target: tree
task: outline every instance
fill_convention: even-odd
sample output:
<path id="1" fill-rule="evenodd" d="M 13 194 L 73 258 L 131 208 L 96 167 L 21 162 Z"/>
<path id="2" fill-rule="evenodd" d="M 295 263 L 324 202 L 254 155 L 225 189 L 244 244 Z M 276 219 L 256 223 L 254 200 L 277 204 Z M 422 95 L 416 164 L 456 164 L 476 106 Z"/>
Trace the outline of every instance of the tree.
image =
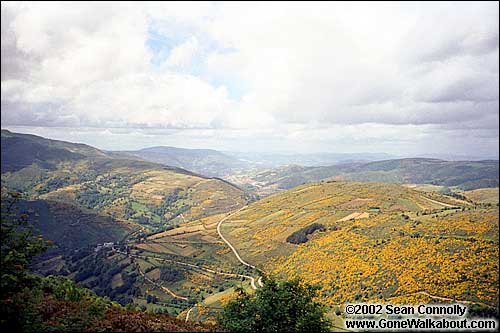
<path id="1" fill-rule="evenodd" d="M 27 214 L 20 214 L 16 212 L 16 205 L 19 201 L 20 194 L 16 193 L 11 193 L 6 195 L 2 194 L 2 207 L 0 236 L 1 244 L 0 267 L 1 277 L 0 281 L 1 285 L 1 298 L 18 291 L 20 286 L 26 284 L 29 275 L 27 273 L 27 268 L 31 263 L 31 259 L 35 256 L 45 251 L 53 242 L 43 240 L 42 236 L 35 236 L 33 231 L 33 225 L 29 223 Z"/>
<path id="2" fill-rule="evenodd" d="M 34 236 L 33 227 L 28 220 L 28 215 L 19 213 L 18 203 L 21 195 L 17 193 L 2 193 L 1 201 L 0 238 L 1 243 L 0 260 L 1 287 L 0 298 L 0 311 L 2 315 L 0 326 L 2 331 L 23 331 L 30 327 L 34 332 L 41 322 L 41 315 L 37 312 L 35 304 L 41 299 L 41 292 L 34 287 L 38 281 L 36 277 L 29 274 L 28 270 L 32 257 L 43 252 L 50 244 L 40 236 Z"/>
<path id="3" fill-rule="evenodd" d="M 237 289 L 237 296 L 226 304 L 219 318 L 219 322 L 225 329 L 236 332 L 251 331 L 275 332 L 282 331 L 291 332 L 310 331 L 328 331 L 330 327 L 330 321 L 325 317 L 326 307 L 314 300 L 321 287 L 305 283 L 299 279 L 294 279 L 286 281 L 280 281 L 274 278 L 267 278 L 264 282 L 264 287 L 251 294 L 240 288 Z"/>
<path id="4" fill-rule="evenodd" d="M 318 230 L 322 231 L 326 231 L 324 225 L 318 223 L 314 223 L 301 229 L 293 233 L 289 236 L 287 237 L 286 241 L 293 244 L 299 244 L 304 243 L 308 241 L 307 235 L 311 234 Z"/>

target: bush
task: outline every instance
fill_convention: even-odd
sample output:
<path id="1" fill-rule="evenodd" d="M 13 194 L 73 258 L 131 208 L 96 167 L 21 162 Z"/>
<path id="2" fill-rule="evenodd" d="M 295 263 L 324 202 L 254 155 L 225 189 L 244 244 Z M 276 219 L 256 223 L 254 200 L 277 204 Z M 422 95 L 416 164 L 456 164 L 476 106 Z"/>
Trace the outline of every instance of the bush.
<path id="1" fill-rule="evenodd" d="M 253 331 L 275 332 L 279 331 L 292 332 L 313 332 L 328 331 L 331 325 L 329 321 L 325 316 L 326 308 L 314 300 L 320 288 L 315 286 L 304 283 L 298 279 L 286 281 L 281 281 L 272 278 L 264 280 L 264 287 L 258 290 L 253 294 L 248 294 L 242 288 L 237 289 L 237 297 L 227 303 L 218 319 L 219 323 L 228 331 L 242 332 Z"/>
<path id="2" fill-rule="evenodd" d="M 183 273 L 179 271 L 174 268 L 167 266 L 162 266 L 160 269 L 160 278 L 162 281 L 171 282 L 175 282 L 179 281 L 183 279 Z"/>
<path id="3" fill-rule="evenodd" d="M 307 235 L 311 234 L 318 230 L 322 231 L 326 230 L 325 229 L 324 225 L 318 223 L 314 223 L 297 231 L 293 233 L 289 236 L 287 237 L 286 241 L 293 244 L 299 244 L 304 243 L 308 241 Z"/>

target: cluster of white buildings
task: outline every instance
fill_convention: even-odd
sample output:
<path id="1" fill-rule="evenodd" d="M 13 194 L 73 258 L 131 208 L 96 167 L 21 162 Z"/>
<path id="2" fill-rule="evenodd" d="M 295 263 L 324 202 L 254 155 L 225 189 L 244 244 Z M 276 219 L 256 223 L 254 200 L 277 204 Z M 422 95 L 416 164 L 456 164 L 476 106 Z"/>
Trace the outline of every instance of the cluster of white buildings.
<path id="1" fill-rule="evenodd" d="M 113 242 L 106 242 L 102 244 L 98 244 L 94 250 L 95 252 L 99 252 L 101 249 L 106 248 L 113 248 L 114 244 Z"/>

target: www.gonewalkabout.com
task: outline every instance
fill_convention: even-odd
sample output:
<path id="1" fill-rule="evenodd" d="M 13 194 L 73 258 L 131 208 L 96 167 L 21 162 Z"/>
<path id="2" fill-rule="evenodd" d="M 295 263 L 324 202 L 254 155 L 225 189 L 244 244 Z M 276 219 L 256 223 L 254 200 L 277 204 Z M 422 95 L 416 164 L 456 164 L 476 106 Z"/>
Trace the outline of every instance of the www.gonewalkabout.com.
<path id="1" fill-rule="evenodd" d="M 398 330 L 413 331 L 446 330 L 453 331 L 460 330 L 467 331 L 471 330 L 478 331 L 497 331 L 498 325 L 498 320 L 491 318 L 487 318 L 471 317 L 468 313 L 468 305 L 456 303 L 452 304 L 430 304 L 408 305 L 371 303 L 364 303 L 360 304 L 345 304 L 344 311 L 345 316 L 344 325 L 347 330 Z"/>

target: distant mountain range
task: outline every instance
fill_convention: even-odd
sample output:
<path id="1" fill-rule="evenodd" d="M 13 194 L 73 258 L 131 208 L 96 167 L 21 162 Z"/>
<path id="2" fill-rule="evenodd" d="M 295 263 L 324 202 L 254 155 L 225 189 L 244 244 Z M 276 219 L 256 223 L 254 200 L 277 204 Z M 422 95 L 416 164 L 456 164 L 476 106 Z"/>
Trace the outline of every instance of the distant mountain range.
<path id="1" fill-rule="evenodd" d="M 188 170 L 210 177 L 222 177 L 243 170 L 251 169 L 254 164 L 246 162 L 234 157 L 215 150 L 207 149 L 190 149 L 162 146 L 132 151 L 116 151 L 111 153 L 115 156 L 125 156 L 144 159 L 148 161 L 181 168 Z"/>
<path id="2" fill-rule="evenodd" d="M 251 175 L 241 180 L 237 177 L 231 177 L 230 180 L 236 183 L 251 183 L 259 190 L 265 193 L 270 193 L 294 187 L 304 183 L 314 182 L 329 179 L 368 182 L 378 182 L 408 184 L 430 184 L 451 187 L 457 187 L 463 190 L 469 190 L 478 188 L 499 187 L 499 160 L 471 161 L 446 161 L 437 159 L 419 158 L 408 158 L 362 163 L 350 163 L 321 167 L 308 167 L 296 165 L 285 166 L 268 170 Z"/>
<path id="3" fill-rule="evenodd" d="M 182 168 L 207 176 L 224 177 L 241 173 L 246 173 L 257 170 L 262 170 L 286 165 L 295 164 L 303 166 L 324 166 L 341 163 L 364 162 L 389 159 L 395 157 L 391 155 L 380 153 L 322 153 L 300 154 L 270 153 L 263 153 L 220 151 L 209 149 L 190 149 L 165 146 L 160 146 L 131 151 L 119 151 L 109 152 L 117 156 L 131 156 L 138 157 L 144 160 Z"/>
<path id="4" fill-rule="evenodd" d="M 498 186 L 498 160 L 450 161 L 433 158 L 402 158 L 394 159 L 392 155 L 381 153 L 321 153 L 299 154 L 224 152 L 207 149 L 190 149 L 171 147 L 152 147 L 134 151 L 111 152 L 116 156 L 139 158 L 148 161 L 181 168 L 210 177 L 220 177 L 264 195 L 296 186 L 305 183 L 319 181 L 332 178 L 344 180 L 371 182 L 385 182 L 407 184 L 430 184 L 453 187 L 454 186 L 464 190 Z"/>
<path id="5" fill-rule="evenodd" d="M 334 164 L 354 162 L 364 162 L 391 159 L 397 157 L 396 156 L 384 153 L 327 153 L 329 152 L 304 154 L 266 153 L 230 152 L 223 152 L 228 155 L 236 157 L 242 160 L 258 164 L 258 165 L 270 167 L 275 167 L 294 164 L 305 166 L 325 166 Z"/>
<path id="6" fill-rule="evenodd" d="M 103 151 L 87 145 L 47 139 L 32 135 L 20 134 L 2 130 L 2 172 L 26 174 L 37 171 L 30 166 L 37 165 L 40 170 L 56 170 L 62 161 L 74 163 L 91 160 L 93 167 L 108 169 L 118 165 L 146 169 L 162 165 L 172 171 L 194 176 L 223 178 L 242 187 L 266 194 L 293 187 L 305 183 L 330 179 L 372 182 L 384 182 L 408 184 L 431 184 L 459 188 L 465 190 L 489 187 L 499 187 L 499 160 L 459 161 L 448 161 L 431 158 L 415 158 L 389 159 L 391 155 L 380 153 L 355 153 L 351 154 L 337 153 L 285 154 L 261 153 L 224 152 L 208 149 L 191 149 L 163 146 L 146 148 L 134 151 Z M 9 180 L 10 184 L 17 183 L 23 191 L 33 175 L 23 179 L 10 175 Z"/>

